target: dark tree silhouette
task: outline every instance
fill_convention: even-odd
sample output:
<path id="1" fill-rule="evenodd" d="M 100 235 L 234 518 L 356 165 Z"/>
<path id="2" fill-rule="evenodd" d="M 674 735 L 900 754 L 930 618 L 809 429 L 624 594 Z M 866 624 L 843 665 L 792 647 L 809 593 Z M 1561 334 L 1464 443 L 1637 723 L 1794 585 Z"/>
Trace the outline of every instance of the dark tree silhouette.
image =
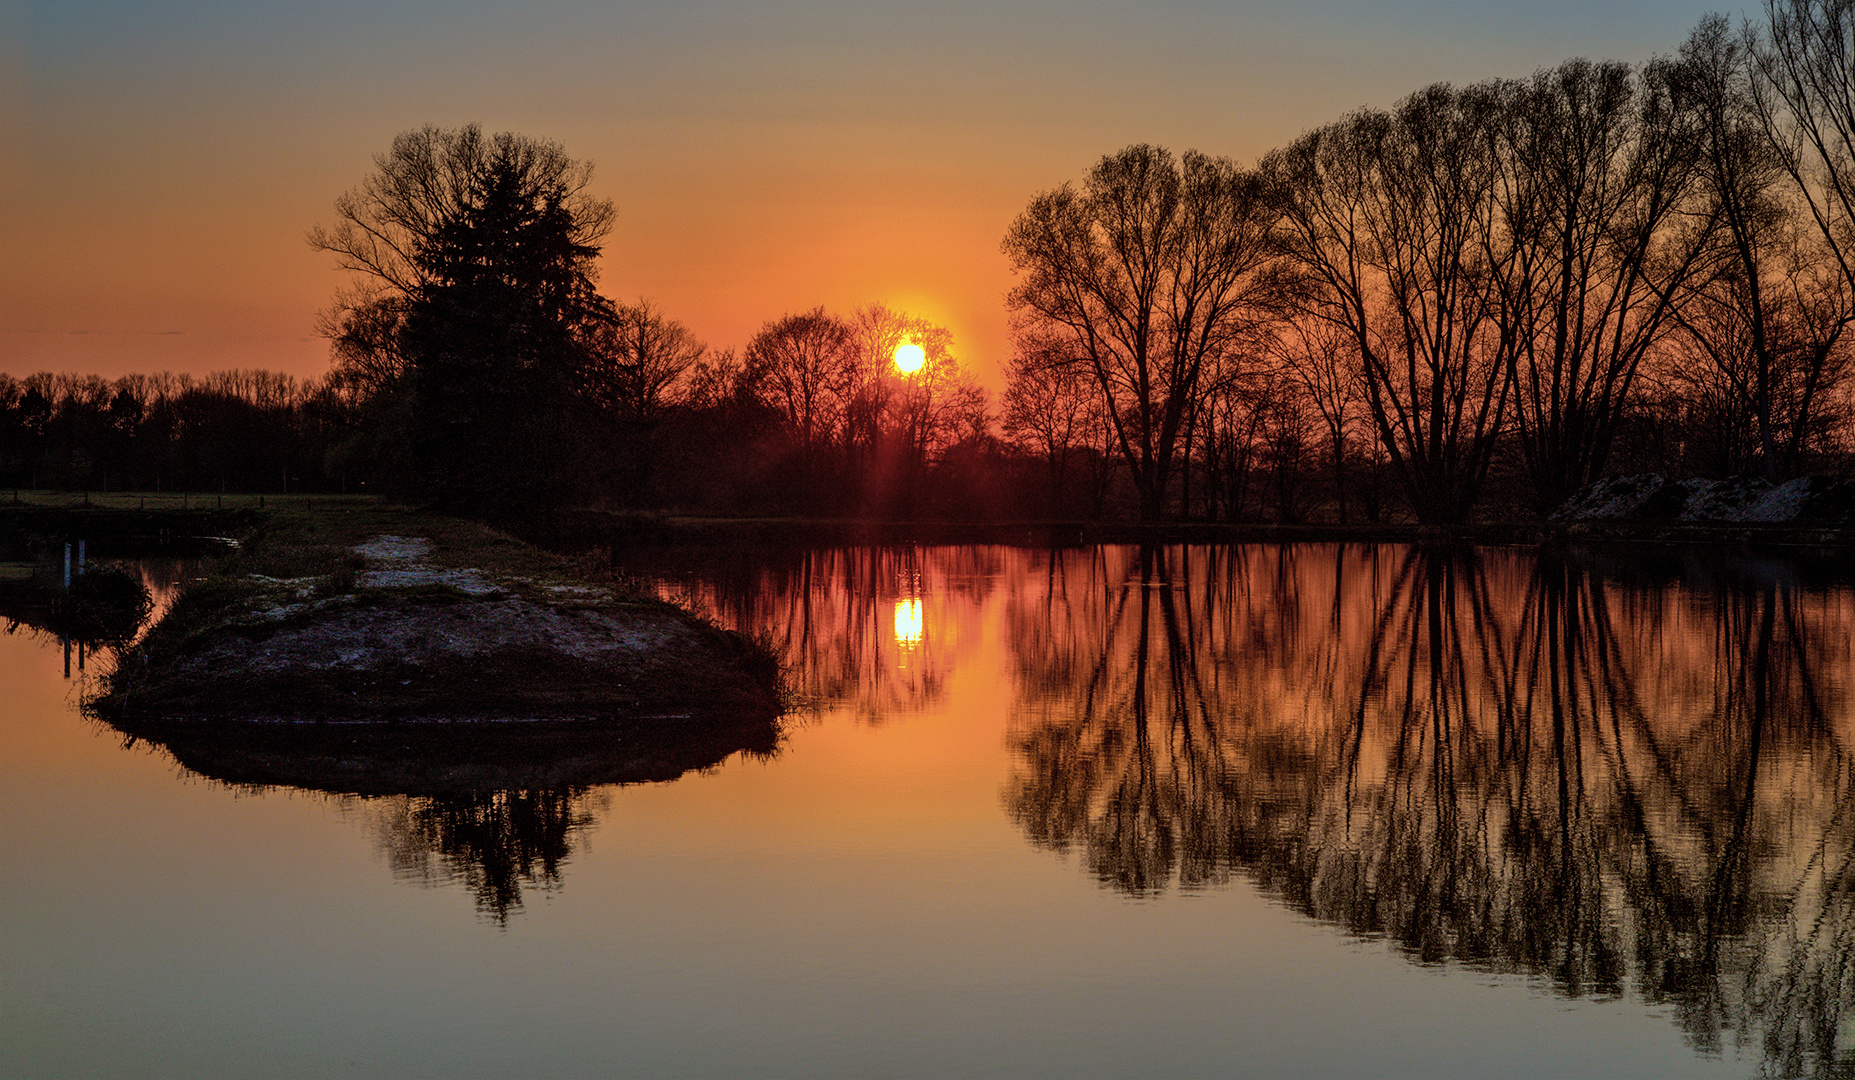
<path id="1" fill-rule="evenodd" d="M 1495 100 L 1486 87 L 1458 90 L 1441 84 L 1415 93 L 1387 112 L 1366 109 L 1308 134 L 1264 159 L 1263 167 L 1283 190 L 1291 251 L 1309 286 L 1303 298 L 1303 317 L 1328 321 L 1345 330 L 1359 349 L 1368 415 L 1420 522 L 1444 523 L 1465 520 L 1476 503 L 1504 420 L 1509 388 L 1508 360 L 1517 339 L 1495 292 L 1493 193 L 1497 161 L 1491 131 Z"/>
<path id="2" fill-rule="evenodd" d="M 1276 376 L 1286 392 L 1296 395 L 1318 416 L 1326 437 L 1338 521 L 1344 524 L 1348 518 L 1346 461 L 1348 448 L 1361 408 L 1362 385 L 1356 347 L 1351 337 L 1329 323 L 1309 322 L 1279 336 L 1271 345 L 1271 354 L 1276 362 Z"/>
<path id="3" fill-rule="evenodd" d="M 1780 152 L 1780 158 L 1844 282 L 1855 288 L 1855 114 L 1855 4 L 1847 0 L 1766 0 L 1767 25 L 1747 28 L 1753 77 L 1751 102 L 1766 133 Z"/>
<path id="4" fill-rule="evenodd" d="M 1660 59 L 1634 72 L 1623 63 L 1574 60 L 1527 80 L 1497 83 L 1495 200 L 1498 230 L 1489 240 L 1507 250 L 1490 259 L 1496 288 L 1517 342 L 1509 352 L 1515 434 L 1540 512 L 1550 512 L 1602 473 L 1644 357 L 1672 324 L 1676 305 L 1701 256 L 1708 233 L 1704 212 L 1689 215 L 1701 141 L 1693 112 L 1680 108 L 1670 85 L 1673 63 Z"/>
<path id="5" fill-rule="evenodd" d="M 769 322 L 748 344 L 745 356 L 746 376 L 759 398 L 779 412 L 797 433 L 802 454 L 810 459 L 837 437 L 842 427 L 856 379 L 858 360 L 854 328 L 821 308 Z"/>
<path id="6" fill-rule="evenodd" d="M 1774 482 L 1793 475 L 1819 426 L 1819 416 L 1848 365 L 1842 338 L 1855 312 L 1855 291 L 1838 267 L 1836 227 L 1820 233 L 1802 226 L 1809 216 L 1798 212 L 1799 195 L 1786 176 L 1791 150 L 1773 143 L 1754 84 L 1750 46 L 1720 15 L 1706 17 L 1682 47 L 1677 86 L 1683 106 L 1694 115 L 1701 149 L 1700 182 L 1709 213 L 1717 223 L 1712 273 L 1677 314 L 1694 350 L 1725 379 L 1754 425 L 1764 476 Z"/>
<path id="7" fill-rule="evenodd" d="M 1060 516 L 1079 511 L 1093 517 L 1101 514 L 1109 456 L 1108 423 L 1099 395 L 1080 366 L 1069 362 L 1060 340 L 1023 329 L 1014 334 L 1014 352 L 1007 374 L 1007 387 L 1003 397 L 1001 422 L 1005 435 L 1042 462 L 1047 476 L 1047 511 Z M 1086 501 L 1069 497 L 1069 478 L 1074 464 L 1087 468 Z"/>
<path id="8" fill-rule="evenodd" d="M 352 371 L 392 373 L 397 366 L 409 409 L 416 488 L 444 504 L 506 511 L 537 500 L 559 501 L 586 467 L 588 418 L 573 408 L 588 356 L 581 334 L 614 314 L 593 288 L 594 261 L 612 216 L 611 204 L 586 194 L 592 167 L 569 158 L 558 145 L 509 133 L 486 136 L 474 125 L 453 129 L 427 127 L 400 135 L 361 186 L 338 199 L 336 226 L 311 230 L 310 245 L 337 255 L 340 267 L 359 274 L 363 291 L 342 296 L 327 322 Z"/>
<path id="9" fill-rule="evenodd" d="M 1065 351 L 1093 383 L 1112 425 L 1114 450 L 1125 462 L 1138 489 L 1143 520 L 1160 518 L 1206 378 L 1215 367 L 1245 350 L 1273 292 L 1274 205 L 1262 177 L 1227 160 L 1189 151 L 1179 159 L 1163 148 L 1139 144 L 1102 158 L 1078 188 L 1067 185 L 1037 195 L 1012 224 L 1001 246 L 1019 277 L 1007 303 L 1033 331 L 1062 340 Z"/>
<path id="10" fill-rule="evenodd" d="M 706 347 L 684 325 L 668 317 L 648 300 L 640 300 L 636 305 L 617 306 L 610 319 L 595 320 L 582 334 L 589 353 L 582 374 L 582 392 L 600 407 L 616 415 L 647 421 L 658 419 L 672 402 L 673 390 L 706 353 Z"/>
<path id="11" fill-rule="evenodd" d="M 34 374 L 21 381 L 0 374 L 0 483 L 106 492 L 138 489 L 150 491 L 281 491 L 323 490 L 340 484 L 335 440 L 346 405 L 322 383 L 266 371 L 236 369 L 196 377 L 184 374 L 130 375 L 112 381 L 93 376 Z"/>

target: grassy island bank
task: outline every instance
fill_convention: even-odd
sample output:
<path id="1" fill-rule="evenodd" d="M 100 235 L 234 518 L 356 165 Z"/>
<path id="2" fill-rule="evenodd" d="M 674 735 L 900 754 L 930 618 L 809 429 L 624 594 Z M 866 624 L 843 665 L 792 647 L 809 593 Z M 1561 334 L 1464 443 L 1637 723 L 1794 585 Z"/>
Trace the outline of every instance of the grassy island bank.
<path id="1" fill-rule="evenodd" d="M 777 660 L 763 648 L 675 607 L 608 581 L 589 581 L 572 563 L 477 523 L 357 500 L 323 501 L 323 506 L 270 507 L 239 537 L 237 549 L 212 561 L 208 575 L 188 588 L 143 639 L 125 651 L 90 708 L 117 725 L 207 720 L 386 721 L 605 721 L 666 727 L 694 724 L 714 715 L 775 717 L 780 707 Z"/>

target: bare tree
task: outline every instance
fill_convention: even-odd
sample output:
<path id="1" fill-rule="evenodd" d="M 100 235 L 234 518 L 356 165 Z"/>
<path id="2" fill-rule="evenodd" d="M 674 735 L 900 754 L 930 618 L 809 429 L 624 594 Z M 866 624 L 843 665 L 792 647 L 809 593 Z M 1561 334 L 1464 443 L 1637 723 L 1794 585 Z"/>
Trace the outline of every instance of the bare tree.
<path id="1" fill-rule="evenodd" d="M 1042 460 L 1047 470 L 1052 511 L 1062 511 L 1072 460 L 1087 453 L 1108 453 L 1100 438 L 1106 426 L 1100 407 L 1100 395 L 1093 390 L 1086 367 L 1072 362 L 1060 340 L 1020 327 L 1014 335 L 1014 348 L 1002 404 L 1002 425 L 1006 437 Z"/>
<path id="2" fill-rule="evenodd" d="M 703 356 L 707 347 L 679 322 L 670 319 L 646 299 L 635 304 L 617 306 L 611 318 L 594 321 L 580 332 L 589 354 L 583 374 L 582 392 L 608 411 L 631 419 L 654 420 L 671 399 L 670 391 Z"/>
<path id="3" fill-rule="evenodd" d="M 1495 157 L 1490 127 L 1495 99 L 1486 87 L 1461 90 L 1438 84 L 1409 96 L 1390 111 L 1361 110 L 1268 156 L 1262 167 L 1282 190 L 1291 251 L 1306 280 L 1303 314 L 1342 328 L 1358 347 L 1367 413 L 1420 522 L 1455 522 L 1467 517 L 1479 496 L 1507 404 L 1510 353 L 1516 341 L 1493 286 Z"/>
<path id="4" fill-rule="evenodd" d="M 1700 182 L 1709 213 L 1718 223 L 1710 273 L 1679 313 L 1680 323 L 1698 349 L 1743 397 L 1755 425 L 1766 478 L 1775 482 L 1792 474 L 1819 423 L 1818 413 L 1847 368 L 1841 341 L 1854 313 L 1850 281 L 1840 267 L 1834 223 L 1799 211 L 1803 198 L 1786 165 L 1788 150 L 1773 142 L 1752 76 L 1751 49 L 1744 35 L 1734 34 L 1723 16 L 1707 16 L 1682 48 L 1678 87 L 1684 107 L 1697 117 L 1702 158 Z M 1813 219 L 1827 228 L 1801 227 Z"/>
<path id="5" fill-rule="evenodd" d="M 1855 4 L 1847 0 L 1765 0 L 1768 23 L 1762 30 L 1746 28 L 1751 69 L 1750 103 L 1762 127 L 1779 152 L 1779 160 L 1791 179 L 1844 282 L 1855 288 Z"/>
<path id="6" fill-rule="evenodd" d="M 731 348 L 716 352 L 707 353 L 693 363 L 686 373 L 682 402 L 687 407 L 699 410 L 714 410 L 738 399 L 743 386 L 745 366 L 738 354 Z"/>
<path id="7" fill-rule="evenodd" d="M 342 393 L 362 400 L 398 389 L 410 365 L 400 340 L 408 304 L 407 297 L 379 288 L 362 288 L 341 291 L 333 308 L 318 315 L 317 331 L 331 344 L 331 384 Z"/>
<path id="8" fill-rule="evenodd" d="M 1263 455 L 1265 418 L 1271 390 L 1267 379 L 1259 372 L 1241 369 L 1227 369 L 1204 396 L 1193 426 L 1206 480 L 1204 496 L 1205 515 L 1210 519 L 1241 520 L 1248 510 L 1251 482 Z"/>
<path id="9" fill-rule="evenodd" d="M 1270 340 L 1275 378 L 1284 382 L 1317 413 L 1326 437 L 1339 521 L 1345 523 L 1348 517 L 1347 486 L 1345 471 L 1347 446 L 1362 409 L 1361 369 L 1354 339 L 1329 321 L 1307 320 Z"/>
<path id="10" fill-rule="evenodd" d="M 933 404 L 937 391 L 962 377 L 953 353 L 951 331 L 927 319 L 878 304 L 868 304 L 858 309 L 848 321 L 853 330 L 857 355 L 843 433 L 846 453 L 853 466 L 868 470 L 879 468 L 877 459 L 885 443 L 896 442 L 907 451 L 907 467 L 914 469 L 924 463 L 927 450 L 915 421 L 924 404 Z M 922 368 L 905 376 L 894 365 L 899 347 L 911 344 L 923 350 Z"/>
<path id="11" fill-rule="evenodd" d="M 1705 247 L 1708 228 L 1687 214 L 1698 168 L 1698 126 L 1692 111 L 1677 108 L 1669 83 L 1673 63 L 1661 59 L 1633 72 L 1627 64 L 1577 59 L 1524 80 L 1497 84 L 1495 202 L 1498 215 L 1488 262 L 1515 341 L 1508 355 L 1513 384 L 1513 422 L 1539 510 L 1547 513 L 1601 474 L 1643 358 L 1673 323 L 1674 305 Z"/>
<path id="12" fill-rule="evenodd" d="M 559 144 L 506 132 L 485 136 L 477 124 L 452 129 L 427 126 L 397 135 L 390 150 L 374 157 L 374 169 L 357 188 L 336 199 L 337 222 L 331 227 L 314 226 L 307 235 L 310 247 L 337 255 L 338 267 L 391 292 L 413 296 L 432 284 L 441 267 L 434 261 L 443 234 L 482 205 L 486 179 L 496 174 L 515 178 L 531 204 L 557 209 L 567 217 L 566 241 L 585 248 L 597 245 L 609 229 L 614 213 L 611 202 L 588 195 L 592 163 L 570 159 Z"/>
<path id="13" fill-rule="evenodd" d="M 1162 148 L 1139 144 L 1100 159 L 1079 188 L 1066 185 L 1036 196 L 1010 227 L 1002 246 L 1020 279 L 1008 295 L 1010 307 L 1042 332 L 1058 336 L 1084 362 L 1113 425 L 1115 449 L 1128 465 L 1139 493 L 1143 520 L 1161 516 L 1190 417 L 1199 402 L 1204 374 L 1265 315 L 1259 303 L 1271 294 L 1274 207 L 1262 178 L 1228 160 L 1189 151 L 1178 159 Z"/>
<path id="14" fill-rule="evenodd" d="M 984 389 L 974 382 L 954 351 L 951 332 L 922 318 L 910 318 L 906 342 L 923 349 L 922 366 L 911 372 L 901 372 L 893 363 L 895 353 L 892 348 L 882 376 L 899 385 L 890 402 L 890 424 L 905 448 L 910 469 L 918 469 L 931 463 L 961 438 L 984 430 L 987 425 L 987 399 Z"/>
<path id="15" fill-rule="evenodd" d="M 764 402 L 780 414 L 798 434 L 802 453 L 811 458 L 837 438 L 856 379 L 859 359 L 854 328 L 820 308 L 767 323 L 749 342 L 744 358 L 746 379 Z"/>

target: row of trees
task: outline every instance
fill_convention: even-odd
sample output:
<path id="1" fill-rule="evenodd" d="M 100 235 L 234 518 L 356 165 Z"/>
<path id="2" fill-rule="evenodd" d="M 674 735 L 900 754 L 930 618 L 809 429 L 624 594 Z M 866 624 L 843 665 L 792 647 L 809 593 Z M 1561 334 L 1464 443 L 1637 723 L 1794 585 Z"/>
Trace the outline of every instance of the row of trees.
<path id="1" fill-rule="evenodd" d="M 1015 345 L 995 438 L 986 397 L 962 369 L 945 328 L 872 304 L 846 316 L 815 309 L 770 320 L 741 351 L 713 351 L 650 302 L 618 303 L 598 293 L 594 266 L 614 208 L 590 193 L 591 167 L 550 142 L 472 127 L 404 132 L 308 241 L 352 275 L 322 323 L 334 359 L 327 379 L 308 384 L 260 373 L 104 380 L 42 376 L 0 384 L 0 468 L 18 485 L 244 488 L 361 486 L 497 515 L 568 503 L 733 512 L 1254 518 L 1407 514 L 1421 521 L 1454 522 L 1486 509 L 1546 511 L 1607 470 L 1784 477 L 1843 470 L 1854 407 L 1849 325 L 1855 313 L 1855 0 L 1768 0 L 1766 23 L 1739 27 L 1708 17 L 1675 55 L 1637 66 L 1576 60 L 1525 79 L 1425 88 L 1388 110 L 1364 109 L 1309 132 L 1253 167 L 1138 145 L 1105 157 L 1082 182 L 1037 195 L 1007 230 Z M 906 372 L 893 359 L 905 343 L 923 362 Z"/>
<path id="2" fill-rule="evenodd" d="M 1104 158 L 1083 182 L 1038 195 L 1011 226 L 1003 245 L 1019 276 L 1010 296 L 1017 341 L 1005 411 L 1006 432 L 1038 450 L 1059 484 L 1074 458 L 1115 458 L 1138 491 L 1141 514 L 1239 514 L 1258 468 L 1280 480 L 1279 512 L 1294 514 L 1295 472 L 1324 440 L 1342 515 L 1349 462 L 1392 479 L 1419 521 L 1461 521 L 1477 509 L 1492 469 L 1510 467 L 1543 512 L 1604 473 L 1618 451 L 1683 472 L 1760 472 L 1775 481 L 1840 460 L 1850 419 L 1848 326 L 1855 313 L 1855 62 L 1855 5 L 1846 0 L 1770 0 L 1764 26 L 1705 18 L 1678 54 L 1637 66 L 1575 60 L 1525 79 L 1425 88 L 1388 110 L 1364 109 L 1305 134 L 1248 170 L 1224 160 L 1137 145 Z"/>
<path id="3" fill-rule="evenodd" d="M 456 506 L 500 512 L 559 502 L 774 504 L 812 509 L 893 512 L 917 502 L 928 467 L 985 426 L 985 396 L 962 372 L 946 329 L 873 304 L 844 319 L 817 309 L 769 322 L 740 353 L 714 353 L 650 303 L 618 304 L 598 294 L 593 261 L 612 218 L 612 205 L 587 194 L 591 165 L 573 160 L 556 144 L 470 128 L 425 128 L 401 135 L 360 187 L 338 199 L 336 224 L 311 231 L 309 242 L 356 276 L 324 321 L 335 350 L 331 384 L 350 398 L 380 474 L 400 490 Z M 904 343 L 919 349 L 923 364 L 906 375 L 892 361 Z"/>
<path id="4" fill-rule="evenodd" d="M 345 404 L 326 384 L 263 371 L 234 370 L 197 378 L 184 374 L 131 375 L 113 381 L 94 376 L 36 374 L 20 380 L 0 373 L 0 484 L 17 488 L 52 487 L 76 490 L 219 491 L 339 490 L 353 467 L 357 483 L 365 474 L 349 449 Z"/>
<path id="5" fill-rule="evenodd" d="M 741 364 L 730 372 L 733 393 L 741 400 L 762 404 L 792 441 L 785 453 L 788 469 L 808 489 L 854 493 L 859 507 L 892 515 L 918 505 L 930 465 L 945 471 L 961 454 L 988 445 L 987 395 L 970 379 L 954 354 L 951 334 L 941 326 L 873 304 L 845 319 L 818 309 L 769 322 L 749 342 Z M 898 351 L 907 346 L 919 350 L 918 367 L 906 373 L 897 366 Z"/>

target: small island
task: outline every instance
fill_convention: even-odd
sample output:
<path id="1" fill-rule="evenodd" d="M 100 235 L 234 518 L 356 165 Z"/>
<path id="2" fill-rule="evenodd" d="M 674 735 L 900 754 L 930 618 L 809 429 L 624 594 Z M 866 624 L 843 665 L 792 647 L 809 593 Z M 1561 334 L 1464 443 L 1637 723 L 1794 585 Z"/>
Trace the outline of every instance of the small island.
<path id="1" fill-rule="evenodd" d="M 186 589 L 162 619 L 124 654 L 89 707 L 123 729 L 216 721 L 429 722 L 600 722 L 651 731 L 699 725 L 716 716 L 773 718 L 780 712 L 779 664 L 766 648 L 617 581 L 599 581 L 564 557 L 548 554 L 484 525 L 436 515 L 358 505 L 351 510 L 273 512 L 233 553 L 213 561 L 209 575 Z"/>

